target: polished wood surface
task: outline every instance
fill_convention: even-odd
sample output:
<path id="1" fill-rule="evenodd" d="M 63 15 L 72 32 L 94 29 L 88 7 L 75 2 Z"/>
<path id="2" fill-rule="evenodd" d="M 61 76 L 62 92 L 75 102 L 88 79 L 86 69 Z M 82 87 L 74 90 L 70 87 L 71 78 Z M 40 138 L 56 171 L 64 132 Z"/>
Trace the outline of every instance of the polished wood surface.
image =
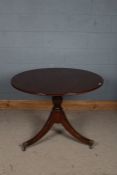
<path id="1" fill-rule="evenodd" d="M 94 73 L 88 71 L 76 69 L 64 68 L 49 68 L 47 69 L 39 69 L 27 71 L 19 74 L 13 77 L 11 81 L 12 86 L 21 91 L 33 94 L 42 95 L 47 95 L 52 96 L 52 98 L 53 106 L 49 117 L 47 121 L 41 130 L 34 137 L 27 141 L 22 144 L 22 148 L 24 152 L 25 151 L 27 147 L 33 144 L 42 138 L 51 128 L 55 123 L 61 123 L 68 132 L 79 141 L 90 146 L 91 149 L 94 144 L 94 141 L 83 136 L 74 129 L 68 120 L 62 107 L 63 96 L 66 95 L 72 95 L 84 93 L 94 90 L 98 88 L 103 85 L 103 81 L 102 77 Z"/>
<path id="2" fill-rule="evenodd" d="M 87 92 L 94 90 L 98 88 L 103 84 L 103 80 L 102 77 L 94 73 L 87 71 L 78 69 L 64 68 L 47 68 L 45 69 L 38 69 L 34 70 L 26 71 L 22 73 L 18 74 L 12 78 L 11 82 L 14 87 L 21 91 L 33 94 L 42 95 L 58 96 L 69 95 L 79 94 Z"/>

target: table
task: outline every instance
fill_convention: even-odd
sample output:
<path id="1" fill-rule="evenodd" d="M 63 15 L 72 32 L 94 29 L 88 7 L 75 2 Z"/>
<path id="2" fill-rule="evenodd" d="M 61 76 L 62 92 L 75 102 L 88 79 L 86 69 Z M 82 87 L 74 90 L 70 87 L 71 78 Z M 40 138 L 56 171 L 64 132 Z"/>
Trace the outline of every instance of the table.
<path id="1" fill-rule="evenodd" d="M 58 123 L 62 124 L 67 131 L 74 137 L 79 141 L 89 146 L 91 149 L 94 144 L 94 141 L 83 136 L 75 130 L 68 120 L 63 109 L 62 104 L 63 100 L 63 96 L 68 95 L 77 95 L 92 91 L 102 86 L 103 84 L 103 78 L 100 76 L 92 72 L 84 70 L 69 68 L 42 68 L 40 69 L 36 69 L 23 72 L 16 75 L 12 78 L 11 83 L 13 87 L 19 90 L 30 94 L 41 95 L 51 96 L 52 98 L 53 106 L 48 119 L 45 124 L 42 128 L 34 137 L 27 141 L 22 144 L 22 148 L 24 152 L 25 151 L 27 147 L 33 144 L 39 140 L 50 130 L 53 125 L 53 124 Z"/>

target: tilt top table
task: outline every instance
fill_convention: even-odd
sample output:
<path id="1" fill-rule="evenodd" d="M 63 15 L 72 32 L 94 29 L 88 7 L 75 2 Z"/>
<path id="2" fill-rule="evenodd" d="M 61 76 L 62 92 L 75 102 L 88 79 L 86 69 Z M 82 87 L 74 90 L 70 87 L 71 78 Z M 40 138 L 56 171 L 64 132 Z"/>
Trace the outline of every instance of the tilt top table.
<path id="1" fill-rule="evenodd" d="M 27 147 L 33 144 L 42 138 L 50 129 L 53 125 L 54 123 L 58 123 L 62 124 L 67 131 L 74 137 L 81 142 L 90 146 L 90 148 L 94 145 L 94 141 L 83 136 L 74 129 L 68 120 L 62 107 L 63 96 L 68 95 L 76 95 L 81 94 L 92 91 L 102 86 L 103 82 L 103 78 L 95 73 L 84 70 L 68 68 L 41 68 L 43 69 L 38 69 L 26 71 L 18 74 L 13 77 L 11 81 L 12 86 L 17 89 L 24 92 L 31 94 L 40 95 L 50 96 L 52 97 L 53 107 L 51 111 L 50 115 L 44 126 L 42 128 L 34 137 L 27 141 L 22 144 L 22 147 L 24 151 L 25 151 Z"/>

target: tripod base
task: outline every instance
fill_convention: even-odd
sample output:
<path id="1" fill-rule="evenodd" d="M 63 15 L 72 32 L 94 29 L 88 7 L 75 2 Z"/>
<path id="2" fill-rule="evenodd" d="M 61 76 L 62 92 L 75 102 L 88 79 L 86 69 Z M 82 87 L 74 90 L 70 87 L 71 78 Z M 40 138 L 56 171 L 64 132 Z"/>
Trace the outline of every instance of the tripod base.
<path id="1" fill-rule="evenodd" d="M 74 137 L 79 141 L 84 144 L 89 145 L 89 148 L 93 148 L 94 144 L 94 141 L 83 136 L 79 133 L 72 127 L 70 123 L 66 117 L 66 116 L 61 105 L 63 100 L 62 97 L 63 96 L 53 96 L 52 99 L 53 103 L 53 107 L 49 117 L 42 129 L 37 133 L 37 135 L 22 144 L 22 150 L 25 151 L 27 147 L 31 146 L 33 144 L 38 141 L 50 130 L 53 125 L 53 124 L 58 123 L 62 124 L 65 129 Z"/>

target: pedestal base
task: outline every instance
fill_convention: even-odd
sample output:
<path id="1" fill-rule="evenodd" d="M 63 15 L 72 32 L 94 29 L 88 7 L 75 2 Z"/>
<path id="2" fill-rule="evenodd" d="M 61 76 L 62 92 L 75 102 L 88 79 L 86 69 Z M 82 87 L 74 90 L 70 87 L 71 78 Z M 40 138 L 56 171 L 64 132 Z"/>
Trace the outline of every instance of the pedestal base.
<path id="1" fill-rule="evenodd" d="M 33 144 L 39 140 L 50 130 L 54 123 L 58 123 L 62 124 L 67 131 L 74 137 L 79 141 L 84 144 L 89 145 L 90 148 L 92 148 L 94 144 L 94 141 L 83 136 L 76 131 L 71 125 L 66 117 L 66 116 L 61 105 L 62 103 L 62 96 L 53 96 L 52 99 L 53 103 L 53 107 L 49 117 L 42 129 L 41 129 L 38 134 L 31 139 L 27 141 L 22 144 L 22 150 L 25 151 L 27 147 Z"/>

